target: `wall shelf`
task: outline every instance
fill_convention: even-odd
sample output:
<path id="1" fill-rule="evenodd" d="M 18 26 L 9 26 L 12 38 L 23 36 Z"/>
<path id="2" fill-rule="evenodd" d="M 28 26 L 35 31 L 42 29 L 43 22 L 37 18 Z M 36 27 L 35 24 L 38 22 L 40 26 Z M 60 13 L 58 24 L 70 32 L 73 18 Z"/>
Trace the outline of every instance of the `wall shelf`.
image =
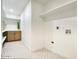
<path id="1" fill-rule="evenodd" d="M 15 19 L 3 17 L 2 20 L 3 22 L 4 20 L 6 24 L 15 24 L 19 21 L 22 21 L 19 19 Z"/>
<path id="2" fill-rule="evenodd" d="M 78 1 L 72 1 L 67 3 L 66 3 L 55 8 L 47 11 L 40 14 L 40 16 L 44 18 L 49 17 L 52 15 L 52 17 L 57 18 L 55 17 L 60 17 L 64 16 L 62 17 L 69 15 L 67 16 L 71 16 L 76 15 L 76 8 L 77 10 L 76 3 Z"/>

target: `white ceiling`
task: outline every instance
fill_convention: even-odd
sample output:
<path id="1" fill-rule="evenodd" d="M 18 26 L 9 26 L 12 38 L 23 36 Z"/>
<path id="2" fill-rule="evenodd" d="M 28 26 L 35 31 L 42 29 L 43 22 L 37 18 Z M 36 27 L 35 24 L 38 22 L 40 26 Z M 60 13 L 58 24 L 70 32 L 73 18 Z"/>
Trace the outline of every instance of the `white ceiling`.
<path id="1" fill-rule="evenodd" d="M 14 16 L 19 17 L 23 11 L 25 7 L 28 2 L 28 0 L 2 0 L 2 7 L 7 17 L 11 17 L 9 16 L 14 17 L 16 17 Z"/>

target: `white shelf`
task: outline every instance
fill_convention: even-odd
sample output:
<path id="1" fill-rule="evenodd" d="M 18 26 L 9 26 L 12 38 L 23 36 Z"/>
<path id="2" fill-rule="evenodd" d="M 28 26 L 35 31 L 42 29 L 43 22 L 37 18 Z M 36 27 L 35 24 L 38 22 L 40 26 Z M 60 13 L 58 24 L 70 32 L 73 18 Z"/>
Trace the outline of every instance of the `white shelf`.
<path id="1" fill-rule="evenodd" d="M 57 14 L 58 16 L 57 12 L 58 13 L 62 11 L 62 14 L 64 11 L 65 13 L 67 8 L 67 11 L 71 11 L 71 8 L 72 10 L 75 6 L 76 8 L 76 1 L 72 1 L 67 3 L 66 3 L 55 8 L 47 11 L 40 14 L 41 17 L 48 17 L 49 15 L 53 15 Z"/>
<path id="2" fill-rule="evenodd" d="M 16 19 L 4 17 L 2 17 L 3 20 L 7 20 L 16 21 L 20 21 L 20 19 Z"/>
<path id="3" fill-rule="evenodd" d="M 20 21 L 22 20 L 18 19 L 14 19 L 3 17 L 2 20 L 3 21 L 7 24 L 15 24 Z"/>

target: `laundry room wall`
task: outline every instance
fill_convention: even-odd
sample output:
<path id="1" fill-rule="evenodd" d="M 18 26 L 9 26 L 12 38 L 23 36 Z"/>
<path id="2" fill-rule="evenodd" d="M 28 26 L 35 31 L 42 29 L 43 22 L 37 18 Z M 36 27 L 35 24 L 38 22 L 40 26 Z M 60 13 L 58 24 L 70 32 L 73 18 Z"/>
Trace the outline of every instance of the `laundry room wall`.
<path id="1" fill-rule="evenodd" d="M 47 41 L 46 44 L 46 48 L 64 57 L 68 59 L 76 59 L 76 52 L 77 54 L 76 50 L 77 46 L 76 48 L 76 42 L 77 44 L 76 40 L 77 38 L 76 37 L 77 31 L 77 27 L 76 23 L 77 25 L 76 17 L 71 17 L 69 18 L 65 18 L 51 21 L 47 22 L 46 23 L 47 32 L 46 37 Z M 66 30 L 69 29 L 71 30 L 71 34 L 66 34 Z M 51 41 L 55 42 L 52 44 Z M 59 29 L 56 28 L 59 27 Z"/>
<path id="2" fill-rule="evenodd" d="M 32 49 L 33 51 L 36 50 L 40 49 L 44 47 L 44 40 L 43 35 L 44 37 L 43 32 L 43 27 L 44 29 L 43 25 L 43 21 L 41 17 L 40 18 L 40 13 L 41 13 L 43 8 L 42 4 L 41 4 L 38 2 L 33 0 L 32 3 L 32 23 L 31 21 L 32 29 L 31 27 L 32 33 L 32 42 L 31 40 L 32 44 Z"/>
<path id="3" fill-rule="evenodd" d="M 25 8 L 25 9 L 21 16 L 21 25 L 22 37 L 22 41 L 25 47 L 29 48 L 30 50 L 31 48 L 31 44 L 30 46 L 31 38 L 31 1 L 29 1 Z"/>

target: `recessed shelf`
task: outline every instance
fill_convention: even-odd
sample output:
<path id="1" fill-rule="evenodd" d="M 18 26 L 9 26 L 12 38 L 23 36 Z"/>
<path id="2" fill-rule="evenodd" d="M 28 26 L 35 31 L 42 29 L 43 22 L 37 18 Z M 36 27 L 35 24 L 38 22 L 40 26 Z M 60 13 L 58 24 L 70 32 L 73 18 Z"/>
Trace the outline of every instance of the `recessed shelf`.
<path id="1" fill-rule="evenodd" d="M 76 15 L 76 9 L 77 7 L 76 7 L 76 1 L 71 1 L 71 2 L 66 3 L 55 8 L 47 11 L 40 14 L 41 17 L 45 18 L 45 17 L 49 17 L 50 16 L 53 15 L 52 17 L 54 17 L 55 18 L 55 15 L 56 17 L 60 17 L 64 15 L 66 16 L 67 15 L 67 12 L 69 16 L 73 16 L 73 15 Z M 65 15 L 66 14 L 66 15 Z"/>

